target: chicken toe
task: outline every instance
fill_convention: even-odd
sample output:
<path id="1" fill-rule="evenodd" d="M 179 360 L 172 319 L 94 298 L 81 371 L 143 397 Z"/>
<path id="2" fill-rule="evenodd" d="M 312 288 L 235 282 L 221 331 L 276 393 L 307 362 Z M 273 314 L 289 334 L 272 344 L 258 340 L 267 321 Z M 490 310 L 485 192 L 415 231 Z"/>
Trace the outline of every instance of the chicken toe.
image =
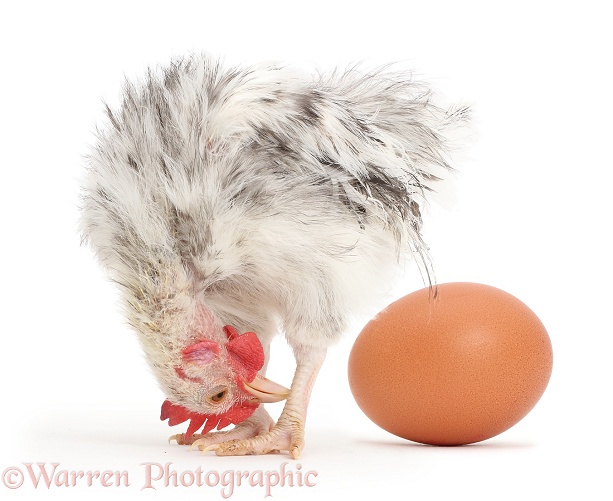
<path id="1" fill-rule="evenodd" d="M 203 452 L 214 451 L 218 456 L 247 455 L 256 455 L 288 451 L 293 459 L 298 459 L 304 447 L 304 423 L 300 421 L 295 422 L 291 422 L 282 415 L 274 428 L 268 432 L 248 439 L 226 441 L 219 443 L 210 445 L 201 449 Z"/>
<path id="2" fill-rule="evenodd" d="M 212 445 L 227 441 L 248 439 L 265 433 L 272 429 L 274 422 L 266 410 L 261 405 L 251 417 L 242 422 L 230 430 L 223 431 L 211 432 L 204 434 L 196 434 L 192 435 L 191 439 L 186 441 L 184 433 L 179 434 L 169 437 L 169 442 L 174 440 L 180 445 L 191 445 L 190 449 L 197 448 L 201 450 Z"/>

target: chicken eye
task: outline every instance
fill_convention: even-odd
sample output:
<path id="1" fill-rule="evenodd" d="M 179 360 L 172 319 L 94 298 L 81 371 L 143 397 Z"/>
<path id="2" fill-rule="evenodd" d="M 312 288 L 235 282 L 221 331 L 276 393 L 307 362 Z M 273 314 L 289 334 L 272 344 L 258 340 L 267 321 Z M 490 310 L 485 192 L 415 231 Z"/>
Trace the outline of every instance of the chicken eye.
<path id="1" fill-rule="evenodd" d="M 227 389 L 224 388 L 209 397 L 209 400 L 213 403 L 217 404 L 222 402 L 225 398 L 227 394 Z"/>

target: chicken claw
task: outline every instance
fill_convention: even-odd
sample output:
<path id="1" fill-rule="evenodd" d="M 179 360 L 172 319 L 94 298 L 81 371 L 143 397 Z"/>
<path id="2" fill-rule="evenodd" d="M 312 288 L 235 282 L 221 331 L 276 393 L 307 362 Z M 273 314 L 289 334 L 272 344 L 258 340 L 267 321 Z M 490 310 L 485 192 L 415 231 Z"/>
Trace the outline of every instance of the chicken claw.
<path id="1" fill-rule="evenodd" d="M 198 443 L 201 441 L 195 441 L 192 447 L 197 446 L 203 453 L 214 450 L 217 456 L 247 455 L 275 453 L 282 451 L 288 451 L 293 459 L 298 459 L 304 447 L 304 426 L 300 423 L 296 423 L 288 426 L 282 416 L 276 426 L 269 432 L 247 439 L 226 441 L 221 443 L 205 446 Z"/>
<path id="2" fill-rule="evenodd" d="M 191 445 L 190 450 L 197 448 L 202 451 L 205 448 L 222 442 L 247 439 L 254 437 L 267 432 L 273 427 L 274 422 L 266 410 L 260 405 L 251 417 L 237 425 L 231 430 L 212 432 L 205 434 L 194 434 L 190 440 L 186 442 L 184 438 L 185 434 L 174 435 L 169 438 L 169 442 L 174 439 L 180 445 Z"/>
<path id="3" fill-rule="evenodd" d="M 192 434 L 191 438 L 188 440 L 185 439 L 186 433 L 182 433 L 171 435 L 168 439 L 168 443 L 170 443 L 174 440 L 178 445 L 187 445 L 191 446 L 194 442 L 202 438 L 217 435 L 222 435 L 228 433 L 228 430 L 223 432 L 212 432 L 205 434 Z"/>
<path id="4" fill-rule="evenodd" d="M 264 454 L 273 452 L 288 451 L 292 459 L 298 459 L 304 447 L 304 426 L 308 404 L 312 387 L 325 356 L 326 349 L 319 349 L 305 353 L 295 349 L 297 367 L 288 399 L 276 425 L 270 429 L 244 437 L 231 437 L 231 433 L 241 427 L 242 423 L 222 437 L 217 441 L 218 432 L 215 441 L 211 441 L 205 436 L 193 442 L 192 448 L 197 447 L 201 452 L 214 451 L 218 456 Z"/>
<path id="5" fill-rule="evenodd" d="M 185 433 L 181 433 L 179 434 L 171 435 L 168 439 L 168 443 L 170 443 L 174 440 L 178 445 L 190 445 L 195 441 L 201 437 L 203 436 L 199 434 L 193 434 L 190 441 L 185 441 Z"/>
<path id="6" fill-rule="evenodd" d="M 214 444 L 205 447 L 201 445 L 199 446 L 198 447 L 201 452 L 204 453 L 215 450 L 219 448 L 219 444 Z M 193 448 L 193 444 L 191 448 L 190 446 L 190 452 Z"/>

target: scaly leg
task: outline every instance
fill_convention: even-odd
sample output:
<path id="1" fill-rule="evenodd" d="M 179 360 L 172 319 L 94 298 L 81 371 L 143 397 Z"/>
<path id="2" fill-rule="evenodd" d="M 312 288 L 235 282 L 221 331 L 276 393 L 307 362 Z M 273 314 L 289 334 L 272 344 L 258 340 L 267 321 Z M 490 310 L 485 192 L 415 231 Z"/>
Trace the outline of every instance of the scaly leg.
<path id="1" fill-rule="evenodd" d="M 274 451 L 288 451 L 293 459 L 298 459 L 304 447 L 304 428 L 307 409 L 312 388 L 320 368 L 325 358 L 326 349 L 310 348 L 295 349 L 297 366 L 288 399 L 276 425 L 269 431 L 258 435 L 252 438 L 227 441 L 215 444 L 211 444 L 206 438 L 195 441 L 192 446 L 204 452 L 214 450 L 217 455 L 235 455 L 264 454 Z"/>

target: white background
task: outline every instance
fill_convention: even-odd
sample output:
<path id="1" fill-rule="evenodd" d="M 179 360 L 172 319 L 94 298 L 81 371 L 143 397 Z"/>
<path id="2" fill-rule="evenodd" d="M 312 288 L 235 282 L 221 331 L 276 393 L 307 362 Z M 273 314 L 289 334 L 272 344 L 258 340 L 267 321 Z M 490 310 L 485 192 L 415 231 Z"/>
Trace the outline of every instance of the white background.
<path id="1" fill-rule="evenodd" d="M 0 360 L 0 470 L 30 462 L 58 462 L 63 470 L 127 470 L 130 487 L 33 488 L 29 480 L 11 492 L 0 482 L 0 498 L 65 498 L 220 499 L 220 488 L 164 487 L 142 490 L 145 462 L 173 463 L 176 470 L 271 470 L 290 460 L 289 469 L 317 470 L 316 487 L 273 488 L 273 498 L 337 499 L 341 496 L 427 500 L 613 499 L 612 416 L 611 239 L 612 128 L 611 27 L 606 2 L 518 1 L 508 3 L 477 1 L 316 1 L 304 2 L 108 1 L 100 2 L 4 2 L 0 14 L 0 215 L 1 219 Z M 163 397 L 146 365 L 137 342 L 120 315 L 116 293 L 79 240 L 76 228 L 79 182 L 95 123 L 103 118 L 101 99 L 116 103 L 123 77 L 140 75 L 147 65 L 166 62 L 171 56 L 205 49 L 234 63 L 275 60 L 324 69 L 361 60 L 373 66 L 398 60 L 452 100 L 473 104 L 478 137 L 459 168 L 454 205 L 427 213 L 426 235 L 433 252 L 439 282 L 472 281 L 491 284 L 518 296 L 538 314 L 550 333 L 554 350 L 554 370 L 548 390 L 533 411 L 512 429 L 482 444 L 457 448 L 436 448 L 409 443 L 377 428 L 357 408 L 347 384 L 347 357 L 360 325 L 331 351 L 317 382 L 309 411 L 306 449 L 298 463 L 278 455 L 238 458 L 206 457 L 165 441 L 172 430 L 157 419 Z M 283 384 L 290 384 L 294 362 L 282 339 L 273 348 L 270 376 Z M 231 499 L 265 498 L 262 487 L 237 487 Z M 404 293 L 422 287 L 416 273 L 405 280 Z"/>

